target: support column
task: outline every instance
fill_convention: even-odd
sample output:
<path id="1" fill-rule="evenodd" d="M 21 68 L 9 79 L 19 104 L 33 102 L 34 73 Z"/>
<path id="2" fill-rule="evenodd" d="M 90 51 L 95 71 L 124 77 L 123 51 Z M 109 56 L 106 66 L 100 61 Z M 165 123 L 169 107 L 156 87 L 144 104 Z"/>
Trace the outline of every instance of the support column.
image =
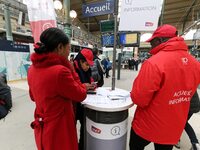
<path id="1" fill-rule="evenodd" d="M 8 5 L 4 5 L 4 16 L 5 20 L 6 34 L 6 39 L 12 41 L 13 41 L 12 31 L 11 24 L 10 12 L 9 7 Z"/>
<path id="2" fill-rule="evenodd" d="M 139 52 L 139 48 L 137 47 L 135 47 L 134 50 L 134 57 L 137 57 Z"/>
<path id="3" fill-rule="evenodd" d="M 70 11 L 70 0 L 63 0 L 63 4 L 64 14 L 64 31 L 67 35 L 70 39 L 72 35 L 71 26 Z"/>
<path id="4" fill-rule="evenodd" d="M 115 74 L 116 66 L 116 55 L 117 41 L 117 37 L 118 27 L 117 23 L 118 9 L 118 0 L 115 0 L 115 4 L 114 15 L 113 13 L 114 17 L 114 40 L 113 55 L 113 60 L 112 64 L 113 62 L 112 67 L 113 67 L 112 70 L 112 90 L 115 90 L 115 82 L 116 76 L 115 78 L 116 74 L 115 76 L 116 72 Z"/>

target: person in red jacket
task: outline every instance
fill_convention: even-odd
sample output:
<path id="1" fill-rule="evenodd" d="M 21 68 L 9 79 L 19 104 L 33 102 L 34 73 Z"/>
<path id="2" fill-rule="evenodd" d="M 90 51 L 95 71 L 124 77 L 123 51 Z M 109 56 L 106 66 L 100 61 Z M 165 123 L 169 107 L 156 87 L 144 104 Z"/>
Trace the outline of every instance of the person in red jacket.
<path id="1" fill-rule="evenodd" d="M 36 52 L 31 55 L 32 64 L 28 71 L 28 80 L 30 97 L 34 101 L 36 105 L 34 117 L 36 119 L 31 123 L 31 127 L 34 129 L 36 145 L 38 150 L 78 150 L 77 134 L 76 132 L 75 119 L 72 102 L 79 102 L 83 101 L 86 97 L 86 93 L 88 86 L 87 84 L 82 84 L 77 74 L 70 63 L 66 58 L 68 58 L 70 46 L 68 38 L 64 32 L 57 28 L 50 28 L 42 32 L 40 39 L 40 43 L 37 43 L 33 46 L 35 47 L 34 51 Z"/>
<path id="2" fill-rule="evenodd" d="M 90 90 L 94 90 L 96 86 L 94 85 L 96 84 L 92 84 L 93 80 L 91 72 L 91 70 L 90 66 L 92 66 L 94 64 L 93 59 L 93 54 L 91 50 L 86 48 L 83 48 L 77 55 L 74 60 L 74 66 L 75 70 L 77 73 L 80 79 L 81 83 L 86 83 L 90 85 L 91 85 Z M 79 121 L 80 123 L 80 131 L 79 146 L 79 150 L 84 150 L 84 130 L 85 127 L 84 122 L 84 107 L 81 103 L 77 103 L 75 104 L 76 116 L 76 121 Z"/>
<path id="3" fill-rule="evenodd" d="M 188 49 L 182 37 L 178 37 L 176 28 L 170 25 L 164 25 L 157 28 L 154 32 L 152 36 L 147 42 L 150 42 L 152 48 L 150 52 L 153 56 L 144 62 L 139 73 L 132 86 L 131 96 L 133 103 L 137 105 L 136 111 L 132 122 L 132 126 L 130 138 L 130 150 L 143 150 L 149 143 L 153 142 L 156 150 L 172 150 L 173 146 L 178 142 L 185 126 L 190 104 L 190 100 L 200 83 L 200 63 L 195 60 L 188 52 Z"/>

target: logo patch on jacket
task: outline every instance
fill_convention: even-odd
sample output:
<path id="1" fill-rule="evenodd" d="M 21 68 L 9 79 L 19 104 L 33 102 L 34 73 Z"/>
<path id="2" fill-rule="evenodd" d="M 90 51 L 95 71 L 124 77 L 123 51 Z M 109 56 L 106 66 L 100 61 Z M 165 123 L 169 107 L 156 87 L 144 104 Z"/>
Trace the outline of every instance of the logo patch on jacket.
<path id="1" fill-rule="evenodd" d="M 182 61 L 183 65 L 187 65 L 188 63 L 188 58 L 182 58 Z"/>

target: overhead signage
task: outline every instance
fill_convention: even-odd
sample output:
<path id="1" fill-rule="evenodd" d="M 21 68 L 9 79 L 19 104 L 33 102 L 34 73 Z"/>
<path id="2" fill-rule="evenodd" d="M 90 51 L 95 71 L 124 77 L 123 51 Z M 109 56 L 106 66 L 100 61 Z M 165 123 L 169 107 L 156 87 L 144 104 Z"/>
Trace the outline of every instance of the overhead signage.
<path id="1" fill-rule="evenodd" d="M 139 41 L 140 34 L 137 32 L 121 32 L 123 33 L 119 33 L 119 41 L 120 45 L 127 46 L 131 46 L 138 47 L 139 45 L 139 43 L 140 39 Z"/>
<path id="2" fill-rule="evenodd" d="M 119 31 L 152 31 L 156 29 L 158 24 L 159 17 L 161 13 L 162 5 L 163 0 L 123 0 L 122 3 L 121 10 L 119 27 Z"/>
<path id="3" fill-rule="evenodd" d="M 109 21 L 105 20 L 107 21 L 101 21 L 100 24 L 100 31 L 103 32 L 114 32 L 114 20 L 107 20 Z"/>
<path id="4" fill-rule="evenodd" d="M 30 50 L 29 45 L 25 45 L 16 43 L 11 41 L 5 40 L 0 40 L 0 51 L 4 51 L 17 52 L 30 52 Z"/>
<path id="5" fill-rule="evenodd" d="M 105 34 L 101 36 L 102 44 L 103 47 L 113 47 L 114 45 L 114 34 Z"/>
<path id="6" fill-rule="evenodd" d="M 110 14 L 114 12 L 114 4 L 115 0 L 107 0 L 105 1 L 94 3 L 82 5 L 82 13 L 84 17 L 88 17 L 97 16 L 101 15 Z"/>

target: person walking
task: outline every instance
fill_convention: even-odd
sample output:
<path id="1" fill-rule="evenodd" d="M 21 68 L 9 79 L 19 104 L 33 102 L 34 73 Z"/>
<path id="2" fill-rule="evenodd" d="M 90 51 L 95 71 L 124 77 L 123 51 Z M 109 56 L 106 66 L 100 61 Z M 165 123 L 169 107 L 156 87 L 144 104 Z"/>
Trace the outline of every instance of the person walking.
<path id="1" fill-rule="evenodd" d="M 28 71 L 28 78 L 29 92 L 31 99 L 35 102 L 36 106 L 34 116 L 35 120 L 31 123 L 31 127 L 34 129 L 36 145 L 38 150 L 78 150 L 78 145 L 74 113 L 72 101 L 79 102 L 83 101 L 86 97 L 86 93 L 88 86 L 87 84 L 82 84 L 78 76 L 70 63 L 66 58 L 68 58 L 70 47 L 69 40 L 65 33 L 61 30 L 57 28 L 49 28 L 42 32 L 40 39 L 40 43 L 36 43 L 34 46 L 34 51 L 36 52 L 31 55 L 32 64 Z"/>
<path id="2" fill-rule="evenodd" d="M 198 91 L 196 91 L 191 100 L 190 105 L 190 109 L 188 115 L 187 121 L 185 126 L 185 130 L 187 134 L 188 135 L 191 142 L 192 146 L 190 150 L 200 150 L 200 147 L 199 142 L 196 135 L 194 130 L 191 125 L 190 126 L 189 120 L 192 116 L 194 113 L 198 113 L 200 110 L 200 101 L 199 96 L 197 92 Z M 176 146 L 175 144 L 175 147 L 180 149 L 180 140 Z"/>
<path id="3" fill-rule="evenodd" d="M 138 56 L 134 56 L 133 59 L 134 64 L 133 65 L 133 70 L 136 69 L 134 70 L 138 71 L 139 60 Z"/>
<path id="4" fill-rule="evenodd" d="M 179 140 L 186 123 L 190 104 L 190 100 L 200 83 L 200 63 L 195 60 L 188 52 L 188 48 L 182 37 L 178 37 L 176 27 L 169 25 L 164 25 L 157 28 L 154 32 L 152 36 L 147 42 L 150 42 L 152 48 L 149 52 L 154 55 L 144 62 L 138 75 L 133 84 L 131 92 L 131 96 L 133 103 L 137 105 L 136 111 L 132 123 L 130 138 L 130 150 L 143 150 L 149 143 L 153 142 L 154 144 L 155 150 L 172 150 L 173 147 Z"/>
<path id="5" fill-rule="evenodd" d="M 86 84 L 90 85 L 89 90 L 94 90 L 96 87 L 96 85 L 91 84 L 93 81 L 91 73 L 91 69 L 90 66 L 92 66 L 94 64 L 93 59 L 93 54 L 91 50 L 89 49 L 84 48 L 78 53 L 74 60 L 74 66 L 75 70 L 79 76 L 82 83 L 86 83 Z M 80 125 L 80 131 L 79 146 L 79 150 L 83 150 L 84 148 L 84 109 L 83 105 L 79 102 L 75 104 L 76 120 L 77 122 L 79 119 Z"/>

